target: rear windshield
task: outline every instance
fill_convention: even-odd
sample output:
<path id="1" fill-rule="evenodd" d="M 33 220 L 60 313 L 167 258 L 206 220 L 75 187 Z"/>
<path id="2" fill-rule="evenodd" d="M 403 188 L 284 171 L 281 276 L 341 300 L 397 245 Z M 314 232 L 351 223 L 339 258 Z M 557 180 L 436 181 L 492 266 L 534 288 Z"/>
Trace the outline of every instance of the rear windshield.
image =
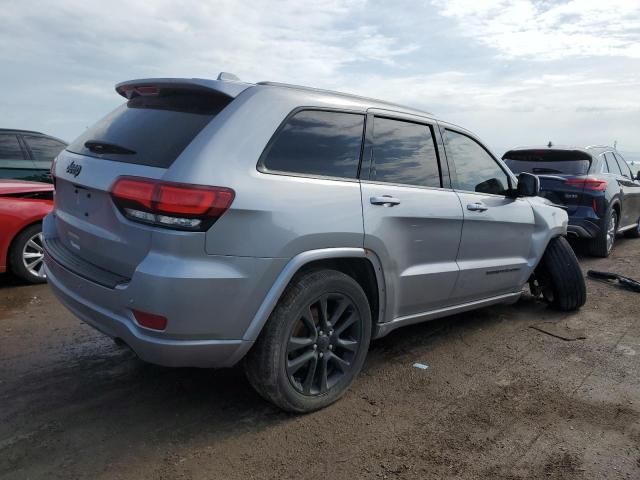
<path id="1" fill-rule="evenodd" d="M 91 127 L 71 144 L 66 149 L 71 152 L 94 157 L 123 162 L 163 168 L 168 168 L 195 137 L 232 99 L 219 94 L 170 89 L 161 89 L 158 95 L 143 95 L 132 98 Z"/>
<path id="2" fill-rule="evenodd" d="M 537 174 L 556 174 L 579 175 L 587 174 L 591 163 L 590 156 L 586 153 L 580 151 L 564 150 L 520 150 L 507 152 L 502 158 L 514 174 L 525 172 Z"/>

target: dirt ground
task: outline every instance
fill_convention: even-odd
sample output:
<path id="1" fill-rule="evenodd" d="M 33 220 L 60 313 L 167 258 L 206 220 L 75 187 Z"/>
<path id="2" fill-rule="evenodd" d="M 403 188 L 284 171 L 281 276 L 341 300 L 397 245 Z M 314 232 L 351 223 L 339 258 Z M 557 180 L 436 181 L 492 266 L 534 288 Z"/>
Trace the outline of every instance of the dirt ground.
<path id="1" fill-rule="evenodd" d="M 240 369 L 221 371 L 164 368 L 147 365 L 73 317 L 56 302 L 47 286 L 21 286 L 7 277 L 0 278 L 0 479 L 265 479 L 269 478 L 496 479 L 640 479 L 640 295 L 588 280 L 588 304 L 577 314 L 558 314 L 528 295 L 513 306 L 498 306 L 404 329 L 373 343 L 364 371 L 343 399 L 326 410 L 303 416 L 285 415 L 259 398 L 250 388 Z M 580 257 L 584 269 L 595 268 L 640 277 L 640 240 L 620 240 L 612 257 L 605 260 Z M 583 340 L 565 341 L 529 327 L 549 321 Z M 415 361 L 429 365 L 427 370 L 413 368 Z"/>

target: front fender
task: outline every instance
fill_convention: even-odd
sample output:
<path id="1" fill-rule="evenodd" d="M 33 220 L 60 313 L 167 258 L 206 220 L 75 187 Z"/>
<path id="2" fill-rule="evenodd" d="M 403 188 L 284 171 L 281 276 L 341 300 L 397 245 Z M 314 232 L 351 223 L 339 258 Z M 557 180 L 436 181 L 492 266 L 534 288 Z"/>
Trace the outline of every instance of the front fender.
<path id="1" fill-rule="evenodd" d="M 532 234 L 529 256 L 529 270 L 527 278 L 534 271 L 541 259 L 550 241 L 555 237 L 567 235 L 568 217 L 566 211 L 561 208 L 555 206 L 546 199 L 539 197 L 533 197 L 528 199 L 534 215 L 534 231 Z"/>

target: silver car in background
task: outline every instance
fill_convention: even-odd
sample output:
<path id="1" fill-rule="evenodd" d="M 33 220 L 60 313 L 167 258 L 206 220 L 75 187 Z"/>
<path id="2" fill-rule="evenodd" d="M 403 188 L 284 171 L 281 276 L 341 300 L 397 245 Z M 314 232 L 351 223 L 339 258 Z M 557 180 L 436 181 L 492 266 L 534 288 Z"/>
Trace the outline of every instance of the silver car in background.
<path id="1" fill-rule="evenodd" d="M 262 396 L 284 409 L 299 412 L 321 408 L 340 398 L 363 366 L 370 340 L 381 337 L 399 327 L 497 303 L 515 303 L 528 281 L 533 291 L 561 310 L 578 309 L 585 301 L 585 286 L 576 258 L 566 242 L 567 213 L 538 196 L 538 177 L 524 173 L 518 180 L 472 133 L 420 111 L 358 96 L 269 82 L 249 84 L 223 74 L 216 80 L 186 79 L 151 79 L 128 81 L 115 86 L 125 103 L 94 125 L 57 157 L 53 170 L 56 188 L 55 207 L 44 223 L 47 277 L 59 300 L 83 321 L 132 348 L 145 361 L 168 366 L 229 367 L 243 360 L 249 381 Z"/>

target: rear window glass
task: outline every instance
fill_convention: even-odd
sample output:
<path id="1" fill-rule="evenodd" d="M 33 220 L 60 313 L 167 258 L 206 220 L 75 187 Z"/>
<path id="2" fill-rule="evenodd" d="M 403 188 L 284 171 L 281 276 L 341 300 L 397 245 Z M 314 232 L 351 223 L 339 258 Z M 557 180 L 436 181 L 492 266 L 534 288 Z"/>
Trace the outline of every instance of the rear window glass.
<path id="1" fill-rule="evenodd" d="M 508 152 L 502 158 L 514 174 L 525 172 L 536 174 L 554 174 L 583 175 L 588 173 L 591 162 L 588 154 L 578 151 L 557 151 L 552 150 L 532 151 L 523 150 Z"/>
<path id="2" fill-rule="evenodd" d="M 364 115 L 340 112 L 313 110 L 302 110 L 291 116 L 267 147 L 262 156 L 261 163 L 262 168 L 268 171 L 274 171 L 355 179 L 357 175 L 364 125 Z"/>
<path id="3" fill-rule="evenodd" d="M 55 157 L 65 148 L 65 144 L 56 140 L 44 137 L 33 136 L 27 135 L 23 135 L 23 137 L 30 149 L 34 160 L 37 161 L 52 162 Z"/>
<path id="4" fill-rule="evenodd" d="M 196 136 L 232 99 L 219 94 L 164 89 L 157 95 L 136 96 L 112 112 L 86 131 L 67 148 L 70 152 L 111 160 L 163 168 L 168 168 Z"/>

